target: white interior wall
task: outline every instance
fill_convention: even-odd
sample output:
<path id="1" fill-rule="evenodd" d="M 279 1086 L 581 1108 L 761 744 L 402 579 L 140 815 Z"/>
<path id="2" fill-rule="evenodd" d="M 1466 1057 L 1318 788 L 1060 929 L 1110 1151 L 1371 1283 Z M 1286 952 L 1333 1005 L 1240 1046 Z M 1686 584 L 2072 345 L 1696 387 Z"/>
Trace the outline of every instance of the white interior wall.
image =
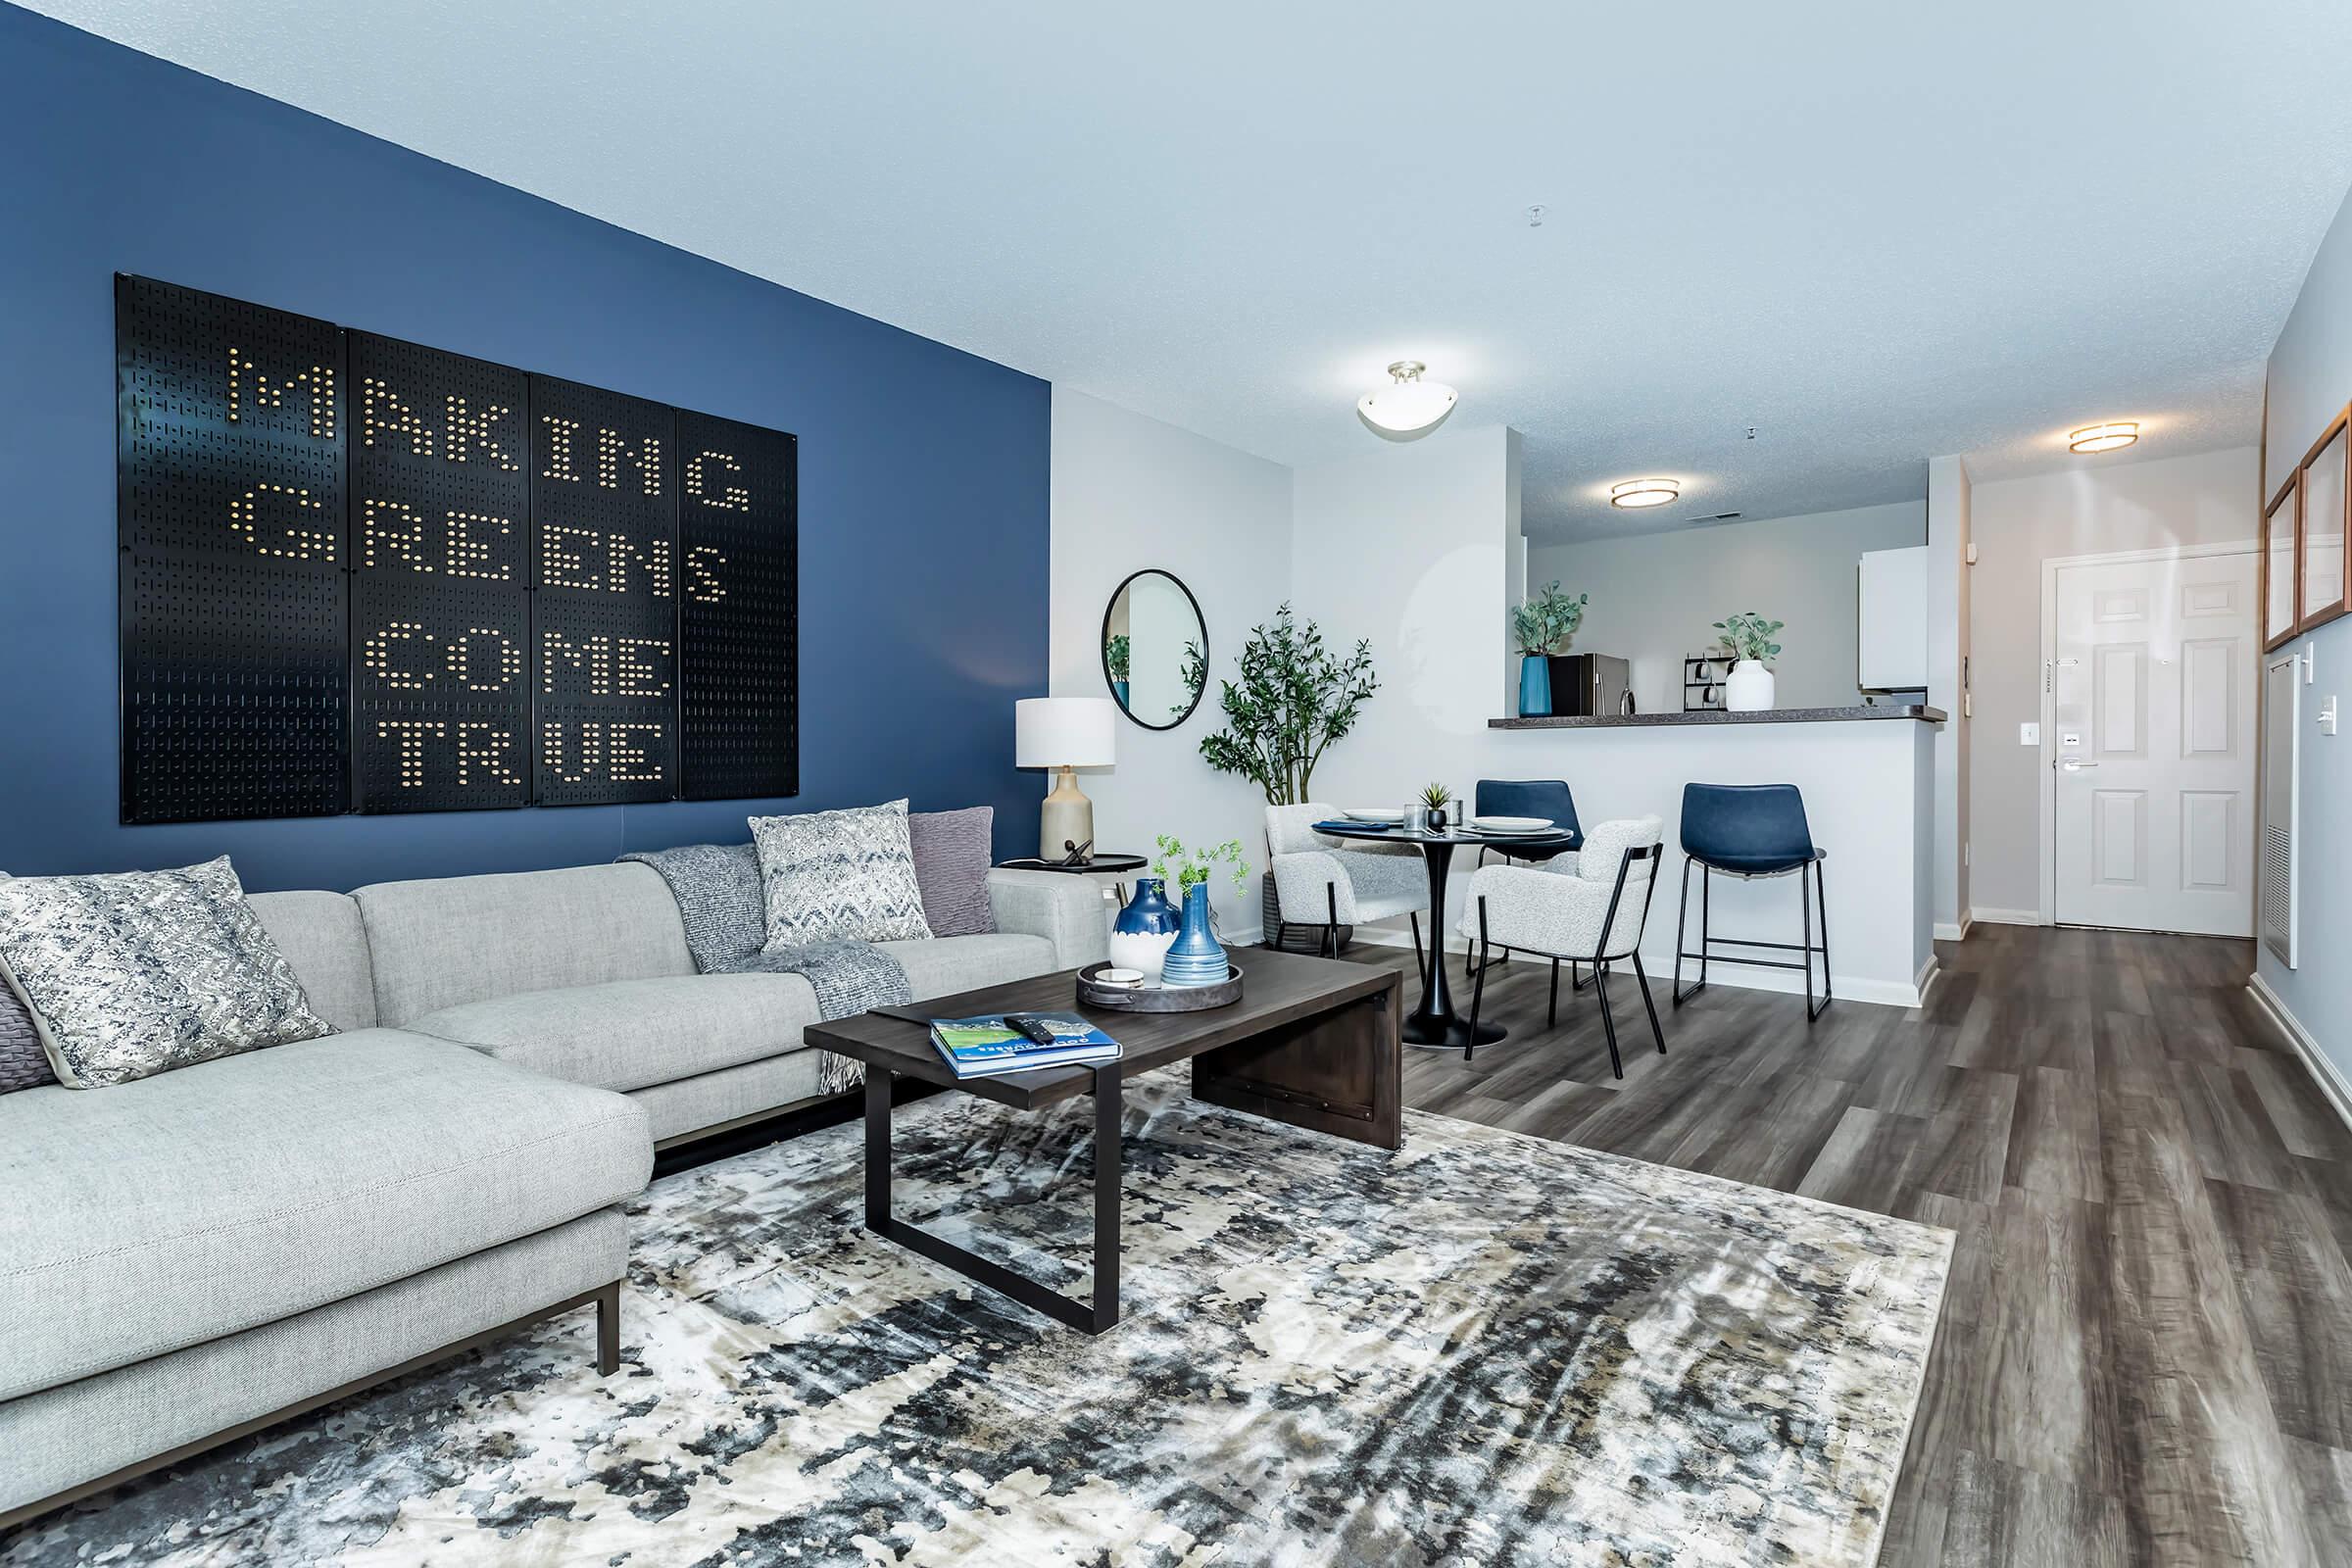
<path id="1" fill-rule="evenodd" d="M 2046 559 L 2249 539 L 2255 532 L 2256 451 L 2242 448 L 2177 458 L 2104 464 L 2086 459 L 2058 473 L 1974 484 L 1969 517 L 1980 560 L 1969 575 L 1974 732 L 1968 769 L 1972 857 L 1969 908 L 1975 918 L 2029 923 L 2036 918 L 2042 878 L 2038 832 L 2042 772 L 2038 749 L 2020 745 L 2019 724 L 2039 721 L 2041 694 L 2041 565 Z"/>
<path id="2" fill-rule="evenodd" d="M 1863 701 L 1858 685 L 1857 559 L 1866 551 L 1919 546 L 1927 540 L 1926 505 L 1912 502 L 1707 528 L 1662 524 L 1656 533 L 1568 545 L 1531 546 L 1525 576 L 1536 587 L 1558 579 L 1567 593 L 1592 596 L 1572 651 L 1628 658 L 1637 705 L 1644 712 L 1681 710 L 1684 657 L 1712 650 L 1719 638 L 1711 623 L 1749 609 L 1786 621 L 1783 655 L 1775 662 L 1776 707 L 1847 707 Z"/>
<path id="3" fill-rule="evenodd" d="M 1271 617 L 1287 592 L 1290 571 L 1291 476 L 1288 468 L 1075 391 L 1054 390 L 1051 488 L 1051 694 L 1106 697 L 1098 642 L 1105 607 L 1118 584 L 1135 570 L 1159 566 L 1186 582 L 1200 604 L 1209 636 L 1209 686 L 1198 710 L 1176 729 L 1156 733 L 1121 720 L 1116 766 L 1083 773 L 1081 785 L 1094 801 L 1098 842 L 1103 850 L 1152 854 L 1155 836 L 1168 833 L 1195 847 L 1240 838 L 1253 872 L 1263 868 L 1262 795 L 1252 783 L 1213 771 L 1199 758 L 1200 739 L 1222 723 L 1216 694 L 1251 625 Z M 1221 877 L 1211 892 L 1223 931 L 1234 940 L 1255 941 L 1259 924 L 1255 882 L 1246 894 Z"/>
<path id="4" fill-rule="evenodd" d="M 2311 682 L 2301 694 L 2305 723 L 2299 746 L 2299 966 L 2290 970 L 2265 947 L 2257 946 L 2257 983 L 2317 1058 L 2316 1070 L 2345 1111 L 2352 1089 L 2352 966 L 2343 957 L 2352 940 L 2352 739 L 2322 734 L 2314 720 L 2325 704 L 2345 694 L 2352 662 L 2352 615 L 2336 619 L 2293 644 L 2312 659 Z M 2352 393 L 2352 199 L 2347 200 L 2321 246 L 2268 364 L 2267 472 L 2247 477 L 2242 499 L 2250 514 L 2258 482 L 2276 490 Z"/>
<path id="5" fill-rule="evenodd" d="M 1931 459 L 1927 507 L 1929 703 L 1948 714 L 1935 741 L 1934 918 L 1937 937 L 1956 940 L 1965 933 L 1964 913 L 1970 906 L 1970 804 L 1964 784 L 1969 771 L 1971 718 L 1966 687 L 1970 666 L 1971 621 L 1971 569 L 1966 559 L 1972 535 L 1972 484 L 1964 461 L 1955 455 Z"/>

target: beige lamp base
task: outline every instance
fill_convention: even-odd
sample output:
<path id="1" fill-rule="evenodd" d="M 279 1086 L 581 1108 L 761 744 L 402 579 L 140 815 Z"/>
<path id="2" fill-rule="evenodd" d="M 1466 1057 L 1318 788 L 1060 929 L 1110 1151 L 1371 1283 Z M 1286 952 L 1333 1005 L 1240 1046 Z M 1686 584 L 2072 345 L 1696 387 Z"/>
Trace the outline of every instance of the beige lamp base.
<path id="1" fill-rule="evenodd" d="M 1042 803 L 1040 858 L 1051 860 L 1062 859 L 1078 847 L 1091 845 L 1094 838 L 1092 803 L 1078 788 L 1074 768 L 1065 765 L 1059 769 L 1054 788 Z"/>

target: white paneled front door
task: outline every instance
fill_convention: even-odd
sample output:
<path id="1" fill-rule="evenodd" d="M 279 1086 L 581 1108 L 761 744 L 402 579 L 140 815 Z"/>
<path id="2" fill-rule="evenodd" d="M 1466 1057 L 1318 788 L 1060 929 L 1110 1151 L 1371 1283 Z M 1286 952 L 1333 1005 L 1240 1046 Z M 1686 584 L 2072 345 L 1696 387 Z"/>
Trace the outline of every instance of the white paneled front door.
<path id="1" fill-rule="evenodd" d="M 2051 747 L 2055 769 L 2055 918 L 2061 923 L 2246 937 L 2252 932 L 2257 640 L 2255 556 L 2239 554 L 2063 566 L 2055 572 Z"/>

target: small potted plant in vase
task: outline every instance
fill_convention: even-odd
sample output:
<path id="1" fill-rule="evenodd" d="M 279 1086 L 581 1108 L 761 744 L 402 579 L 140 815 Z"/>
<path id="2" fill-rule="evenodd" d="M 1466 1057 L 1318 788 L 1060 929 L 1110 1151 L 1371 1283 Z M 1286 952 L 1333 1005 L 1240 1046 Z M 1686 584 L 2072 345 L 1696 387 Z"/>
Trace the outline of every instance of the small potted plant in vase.
<path id="1" fill-rule="evenodd" d="M 1236 887 L 1247 889 L 1250 870 L 1238 839 L 1201 852 L 1190 851 L 1173 836 L 1161 835 L 1155 841 L 1160 854 L 1152 868 L 1160 877 L 1170 880 L 1181 890 L 1183 908 L 1181 927 L 1162 957 L 1159 976 L 1162 986 L 1177 988 L 1224 983 L 1230 972 L 1230 959 L 1213 932 L 1208 903 L 1208 883 L 1218 862 L 1230 863 Z"/>
<path id="2" fill-rule="evenodd" d="M 1724 707 L 1731 711 L 1762 711 L 1774 708 L 1775 678 L 1764 662 L 1778 656 L 1783 647 L 1774 639 L 1784 626 L 1784 621 L 1766 619 L 1753 611 L 1732 614 L 1713 625 L 1722 635 L 1723 644 L 1736 662 L 1725 683 Z"/>
<path id="3" fill-rule="evenodd" d="M 1122 633 L 1110 636 L 1105 643 L 1105 663 L 1115 699 L 1122 710 L 1130 709 L 1132 642 L 1129 634 Z"/>
<path id="4" fill-rule="evenodd" d="M 1546 661 L 1553 711 L 1575 711 L 1576 674 L 1569 662 L 1568 649 L 1581 624 L 1590 594 L 1580 594 L 1572 599 L 1565 594 L 1557 580 L 1543 589 L 1538 599 L 1547 625 Z"/>
<path id="5" fill-rule="evenodd" d="M 1512 633 L 1520 657 L 1517 712 L 1522 717 L 1549 715 L 1551 709 L 1548 656 L 1551 631 L 1539 604 L 1531 600 L 1514 608 L 1511 613 Z"/>
<path id="6" fill-rule="evenodd" d="M 1433 782 L 1424 786 L 1420 793 L 1422 827 L 1431 832 L 1444 832 L 1448 822 L 1447 808 L 1451 799 L 1449 790 L 1442 784 Z"/>

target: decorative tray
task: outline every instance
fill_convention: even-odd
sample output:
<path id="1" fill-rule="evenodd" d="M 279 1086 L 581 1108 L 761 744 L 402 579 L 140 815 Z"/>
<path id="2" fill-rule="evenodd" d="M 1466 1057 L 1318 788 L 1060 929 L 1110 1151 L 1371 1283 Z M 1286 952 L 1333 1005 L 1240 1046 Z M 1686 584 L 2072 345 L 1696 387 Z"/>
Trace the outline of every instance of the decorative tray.
<path id="1" fill-rule="evenodd" d="M 1164 1013 L 1205 1010 L 1237 1003 L 1243 995 L 1244 971 L 1229 962 L 1228 978 L 1222 982 L 1199 987 L 1122 986 L 1099 984 L 1093 976 L 1114 966 L 1101 961 L 1080 969 L 1076 981 L 1076 999 L 1081 1004 L 1127 1011 Z"/>

